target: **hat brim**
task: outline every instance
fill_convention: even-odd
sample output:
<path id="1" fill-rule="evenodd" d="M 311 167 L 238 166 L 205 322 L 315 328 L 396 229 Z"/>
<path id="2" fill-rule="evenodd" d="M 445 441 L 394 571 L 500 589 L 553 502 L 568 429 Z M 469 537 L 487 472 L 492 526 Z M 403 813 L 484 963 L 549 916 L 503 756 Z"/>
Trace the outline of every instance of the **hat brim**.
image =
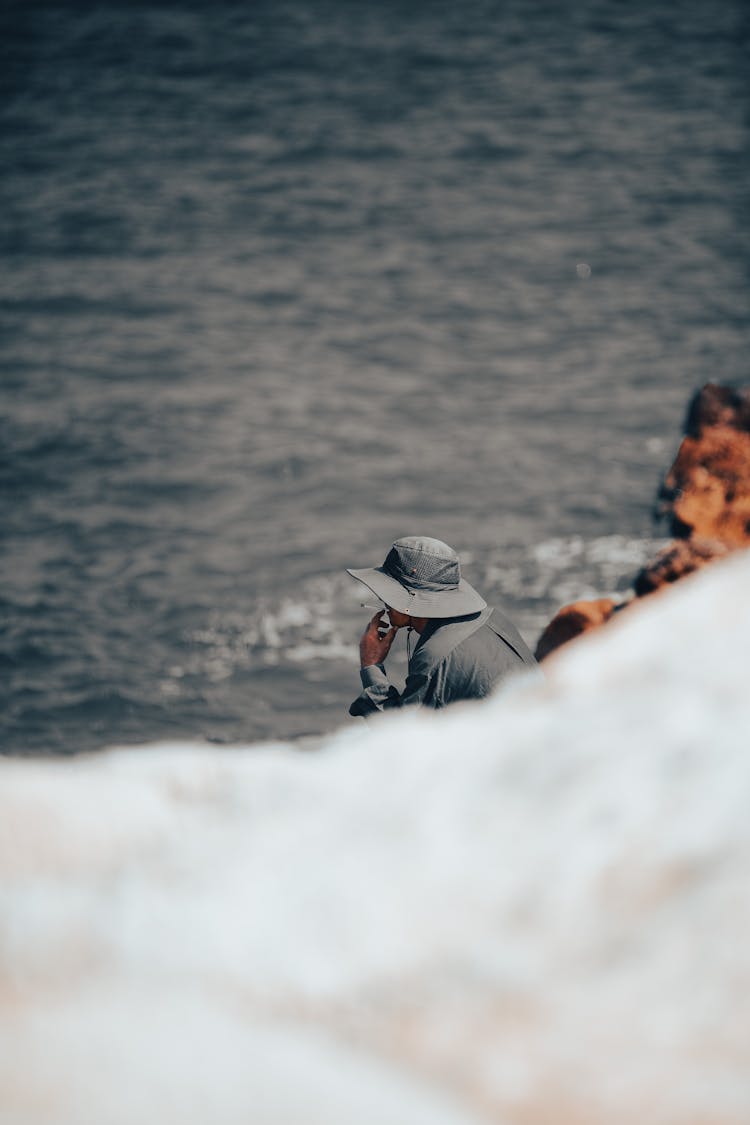
<path id="1" fill-rule="evenodd" d="M 410 591 L 379 567 L 362 569 L 346 569 L 350 575 L 361 582 L 389 607 L 414 617 L 437 618 L 449 618 L 463 616 L 478 612 L 486 608 L 487 603 L 463 577 L 455 589 L 443 591 Z"/>

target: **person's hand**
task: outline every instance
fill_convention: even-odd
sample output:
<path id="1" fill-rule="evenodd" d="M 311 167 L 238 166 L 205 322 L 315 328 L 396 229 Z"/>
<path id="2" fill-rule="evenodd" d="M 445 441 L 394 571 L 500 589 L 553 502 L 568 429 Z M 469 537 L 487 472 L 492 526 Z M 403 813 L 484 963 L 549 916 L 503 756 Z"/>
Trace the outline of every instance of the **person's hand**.
<path id="1" fill-rule="evenodd" d="M 384 662 L 389 652 L 398 629 L 394 625 L 389 628 L 381 636 L 381 631 L 385 627 L 382 619 L 385 611 L 379 611 L 371 619 L 361 637 L 359 646 L 361 667 L 363 668 Z"/>

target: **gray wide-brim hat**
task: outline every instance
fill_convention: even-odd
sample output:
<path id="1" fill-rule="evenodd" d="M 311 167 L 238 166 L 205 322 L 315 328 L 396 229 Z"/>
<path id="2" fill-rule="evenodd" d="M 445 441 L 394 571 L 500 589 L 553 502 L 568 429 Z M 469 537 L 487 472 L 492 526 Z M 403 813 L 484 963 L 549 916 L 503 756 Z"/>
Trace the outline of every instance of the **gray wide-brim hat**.
<path id="1" fill-rule="evenodd" d="M 367 587 L 387 606 L 414 617 L 435 618 L 452 618 L 476 613 L 487 607 L 487 603 L 461 575 L 459 559 L 455 551 L 441 540 L 414 536 L 395 540 L 381 568 L 348 569 L 348 573 Z"/>

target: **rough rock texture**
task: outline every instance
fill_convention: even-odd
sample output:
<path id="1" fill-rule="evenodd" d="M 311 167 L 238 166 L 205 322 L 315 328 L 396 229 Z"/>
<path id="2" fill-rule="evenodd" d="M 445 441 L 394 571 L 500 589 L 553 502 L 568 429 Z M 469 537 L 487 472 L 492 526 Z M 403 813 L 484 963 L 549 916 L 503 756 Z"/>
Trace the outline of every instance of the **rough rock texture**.
<path id="1" fill-rule="evenodd" d="M 569 641 L 589 630 L 603 624 L 611 618 L 619 605 L 610 597 L 593 600 L 582 600 L 563 607 L 544 630 L 537 643 L 535 653 L 536 659 L 540 661 L 544 659 L 553 651 Z"/>
<path id="2" fill-rule="evenodd" d="M 731 546 L 750 545 L 750 389 L 737 390 L 709 383 L 695 395 L 690 405 L 686 422 L 686 435 L 679 448 L 675 461 L 667 474 L 659 496 L 662 511 L 670 517 L 672 532 L 677 538 L 701 537 L 716 540 Z"/>
<path id="3" fill-rule="evenodd" d="M 669 517 L 675 541 L 664 549 L 635 576 L 634 592 L 637 597 L 652 593 L 739 547 L 750 545 L 750 388 L 737 389 L 709 383 L 695 393 L 689 406 L 685 424 L 685 435 L 673 464 L 666 475 L 658 496 L 658 513 Z M 542 660 L 562 645 L 610 619 L 615 609 L 632 603 L 628 601 L 617 607 L 607 598 L 564 605 L 539 637 L 536 650 L 537 659 Z"/>
<path id="4" fill-rule="evenodd" d="M 641 569 L 634 581 L 634 589 L 636 596 L 641 597 L 656 591 L 699 569 L 710 562 L 726 556 L 732 548 L 718 541 L 699 538 L 687 540 L 675 540 L 662 550 L 654 559 Z"/>
<path id="5" fill-rule="evenodd" d="M 750 388 L 733 388 L 714 383 L 709 383 L 694 394 L 689 406 L 685 426 L 686 435 L 697 439 L 706 429 L 717 426 L 726 426 L 741 432 L 750 432 Z"/>

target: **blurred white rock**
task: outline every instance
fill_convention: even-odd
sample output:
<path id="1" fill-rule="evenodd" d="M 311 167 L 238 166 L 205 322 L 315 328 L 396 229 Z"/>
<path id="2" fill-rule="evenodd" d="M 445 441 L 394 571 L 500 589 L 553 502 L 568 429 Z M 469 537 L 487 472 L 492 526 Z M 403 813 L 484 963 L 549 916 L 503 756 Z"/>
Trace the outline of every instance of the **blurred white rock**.
<path id="1" fill-rule="evenodd" d="M 487 1122 L 557 1125 L 741 1125 L 750 1121 L 750 814 L 750 693 L 747 688 L 750 558 L 743 552 L 649 599 L 547 661 L 545 682 L 520 681 L 484 704 L 386 717 L 370 726 L 348 726 L 316 753 L 279 746 L 225 749 L 179 745 L 120 750 L 63 761 L 0 761 L 0 1121 L 5 1125 L 204 1125 L 385 1125 L 465 1125 Z"/>

